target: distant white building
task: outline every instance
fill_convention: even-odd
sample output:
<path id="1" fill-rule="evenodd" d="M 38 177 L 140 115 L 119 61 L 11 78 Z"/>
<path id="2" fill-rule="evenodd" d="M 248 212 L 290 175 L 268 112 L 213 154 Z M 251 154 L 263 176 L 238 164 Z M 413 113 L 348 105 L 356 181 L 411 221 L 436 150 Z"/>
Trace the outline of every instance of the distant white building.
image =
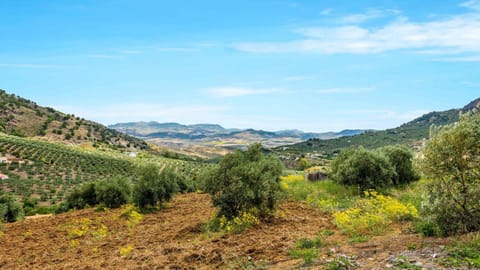
<path id="1" fill-rule="evenodd" d="M 9 179 L 9 176 L 4 174 L 1 174 L 0 172 L 0 179 L 3 180 Z"/>

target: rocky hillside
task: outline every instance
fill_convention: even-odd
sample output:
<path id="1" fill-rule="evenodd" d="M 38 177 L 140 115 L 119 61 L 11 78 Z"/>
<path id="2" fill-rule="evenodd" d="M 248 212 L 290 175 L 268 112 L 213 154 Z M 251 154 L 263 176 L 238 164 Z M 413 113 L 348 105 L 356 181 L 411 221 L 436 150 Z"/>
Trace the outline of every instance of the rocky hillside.
<path id="1" fill-rule="evenodd" d="M 0 90 L 0 131 L 10 135 L 25 137 L 35 137 L 56 142 L 65 142 L 69 144 L 79 144 L 88 143 L 94 146 L 104 145 L 108 147 L 130 149 L 146 149 L 148 146 L 144 141 L 122 133 L 95 122 L 89 121 L 71 114 L 67 114 L 57 111 L 52 108 L 39 106 L 34 102 L 15 95 L 6 93 L 4 90 Z"/>

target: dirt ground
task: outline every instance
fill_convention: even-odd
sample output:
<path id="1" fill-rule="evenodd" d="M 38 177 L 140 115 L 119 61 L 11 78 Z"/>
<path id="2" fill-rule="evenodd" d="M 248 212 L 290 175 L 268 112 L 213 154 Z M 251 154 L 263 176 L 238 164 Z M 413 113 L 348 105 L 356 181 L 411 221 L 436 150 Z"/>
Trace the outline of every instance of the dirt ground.
<path id="1" fill-rule="evenodd" d="M 444 239 L 424 238 L 408 231 L 408 225 L 395 227 L 383 236 L 374 237 L 363 243 L 349 243 L 348 238 L 337 231 L 331 222 L 331 217 L 302 203 L 286 202 L 281 205 L 276 217 L 238 234 L 207 234 L 202 231 L 202 227 L 215 212 L 208 195 L 192 193 L 178 196 L 163 210 L 145 215 L 143 220 L 136 226 L 128 226 L 126 220 L 119 217 L 119 210 L 97 212 L 93 209 L 84 210 L 52 216 L 41 217 L 5 225 L 4 236 L 0 238 L 0 269 L 252 269 L 253 265 L 262 266 L 268 269 L 301 269 L 303 260 L 293 259 L 287 254 L 299 238 L 313 237 L 322 231 L 329 230 L 335 232 L 330 236 L 325 236 L 324 245 L 320 250 L 318 259 L 308 269 L 323 269 L 323 264 L 338 255 L 354 256 L 358 269 L 394 269 L 397 258 L 401 256 L 408 258 L 409 263 L 418 265 L 422 269 L 443 269 L 434 262 L 441 252 L 441 246 L 448 241 Z"/>

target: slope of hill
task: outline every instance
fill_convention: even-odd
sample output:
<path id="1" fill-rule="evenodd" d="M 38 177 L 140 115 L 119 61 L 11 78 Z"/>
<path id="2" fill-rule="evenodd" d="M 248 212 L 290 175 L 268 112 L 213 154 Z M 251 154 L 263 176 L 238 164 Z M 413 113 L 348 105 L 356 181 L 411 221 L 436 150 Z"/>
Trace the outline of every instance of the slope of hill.
<path id="1" fill-rule="evenodd" d="M 7 94 L 4 90 L 0 90 L 0 131 L 9 134 L 22 137 L 37 137 L 48 141 L 61 142 L 76 144 L 88 143 L 96 145 L 104 145 L 115 148 L 134 149 L 138 150 L 148 148 L 147 144 L 141 140 L 106 127 L 100 124 L 57 111 L 52 108 L 39 106 L 34 102 L 17 96 L 12 94 Z"/>
<path id="2" fill-rule="evenodd" d="M 306 153 L 316 153 L 328 156 L 338 153 L 341 149 L 352 146 L 363 146 L 369 148 L 375 148 L 387 145 L 398 144 L 407 144 L 411 146 L 417 146 L 424 139 L 428 139 L 430 128 L 433 124 L 437 126 L 451 124 L 458 121 L 460 113 L 467 112 L 479 107 L 480 103 L 480 98 L 471 102 L 462 109 L 453 109 L 445 111 L 428 113 L 412 121 L 395 128 L 379 131 L 368 131 L 362 134 L 357 135 L 326 140 L 310 139 L 306 141 L 292 145 L 288 145 L 276 148 L 277 152 L 282 154 L 289 153 L 299 154 Z"/>
<path id="3" fill-rule="evenodd" d="M 153 162 L 158 164 L 163 168 L 168 167 L 191 176 L 196 174 L 206 164 L 166 158 L 142 153 L 140 157 L 132 157 L 117 151 L 100 151 L 90 148 L 73 147 L 58 143 L 52 143 L 29 138 L 24 138 L 0 133 L 0 173 L 4 175 L 0 181 L 0 192 L 5 191 L 15 195 L 20 198 L 31 198 L 39 201 L 40 205 L 50 205 L 62 201 L 65 195 L 69 193 L 75 186 L 83 182 L 118 176 L 123 177 L 132 177 L 135 173 L 136 165 L 146 162 Z"/>

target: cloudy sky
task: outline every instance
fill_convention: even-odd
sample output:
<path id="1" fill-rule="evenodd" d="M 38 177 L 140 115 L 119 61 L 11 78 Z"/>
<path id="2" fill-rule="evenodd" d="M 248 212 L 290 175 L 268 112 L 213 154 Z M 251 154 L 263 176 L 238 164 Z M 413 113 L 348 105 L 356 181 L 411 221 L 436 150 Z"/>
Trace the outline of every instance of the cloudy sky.
<path id="1" fill-rule="evenodd" d="M 228 127 L 274 130 L 297 128 L 307 131 L 325 131 L 352 128 L 369 128 L 378 129 L 394 127 L 426 112 L 460 107 L 480 96 L 480 1 L 427 0 L 423 1 L 341 1 L 337 0 L 313 1 L 266 0 L 262 1 L 112 0 L 44 1 L 28 0 L 0 1 L 0 89 L 34 100 L 39 104 L 49 106 L 106 124 L 131 121 L 148 121 L 192 123 L 218 123 Z"/>

